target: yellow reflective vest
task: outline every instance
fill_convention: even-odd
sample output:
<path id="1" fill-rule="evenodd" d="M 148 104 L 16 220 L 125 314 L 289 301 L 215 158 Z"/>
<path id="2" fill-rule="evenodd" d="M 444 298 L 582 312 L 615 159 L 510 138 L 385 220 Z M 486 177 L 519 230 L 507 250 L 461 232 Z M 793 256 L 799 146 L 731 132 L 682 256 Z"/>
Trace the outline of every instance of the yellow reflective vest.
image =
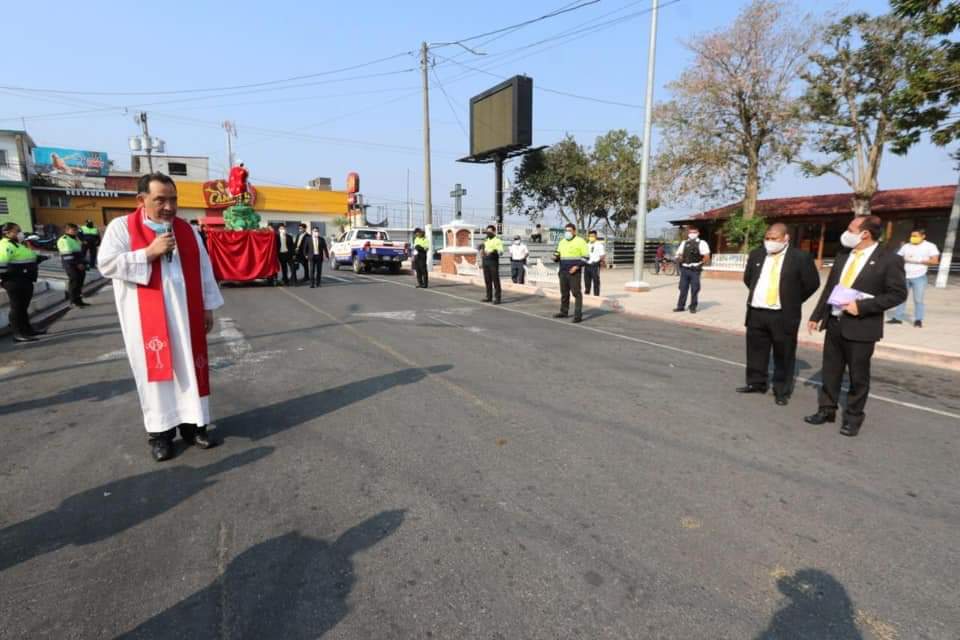
<path id="1" fill-rule="evenodd" d="M 4 237 L 0 242 L 0 276 L 3 280 L 26 279 L 33 282 L 37 281 L 38 271 L 38 256 L 34 251 L 25 245 Z"/>

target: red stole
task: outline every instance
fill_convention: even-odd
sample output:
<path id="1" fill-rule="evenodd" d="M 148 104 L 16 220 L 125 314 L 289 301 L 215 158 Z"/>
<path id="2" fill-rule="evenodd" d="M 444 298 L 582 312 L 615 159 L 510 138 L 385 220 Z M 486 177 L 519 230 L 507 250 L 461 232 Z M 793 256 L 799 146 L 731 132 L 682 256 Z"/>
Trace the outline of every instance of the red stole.
<path id="1" fill-rule="evenodd" d="M 200 397 L 209 396 L 209 374 L 200 263 L 200 252 L 193 230 L 187 222 L 179 218 L 174 218 L 172 227 L 185 283 L 192 353 Z M 162 284 L 162 260 L 168 259 L 164 255 L 151 264 L 151 275 L 147 285 L 138 285 L 137 293 L 148 382 L 172 381 L 174 376 L 169 334 L 166 318 Z M 155 239 L 157 234 L 143 222 L 144 215 L 141 208 L 127 216 L 132 251 L 144 249 Z"/>

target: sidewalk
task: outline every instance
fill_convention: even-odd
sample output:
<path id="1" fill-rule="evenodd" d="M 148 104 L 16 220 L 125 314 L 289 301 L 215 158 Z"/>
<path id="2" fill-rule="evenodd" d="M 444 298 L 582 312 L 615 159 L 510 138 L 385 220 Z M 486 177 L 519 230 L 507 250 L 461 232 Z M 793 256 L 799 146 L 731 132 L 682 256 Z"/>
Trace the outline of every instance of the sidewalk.
<path id="1" fill-rule="evenodd" d="M 601 277 L 602 298 L 584 297 L 585 304 L 608 308 L 640 317 L 741 334 L 745 333 L 744 323 L 747 289 L 740 281 L 703 277 L 697 314 L 672 312 L 677 302 L 679 278 L 675 276 L 658 276 L 645 271 L 645 279 L 652 289 L 645 293 L 626 292 L 623 285 L 632 279 L 632 271 L 628 266 L 604 271 Z M 884 338 L 877 346 L 875 356 L 960 371 L 960 286 L 952 284 L 946 289 L 928 288 L 926 292 L 926 316 L 922 330 L 912 327 L 913 299 L 908 300 L 907 317 L 910 321 L 900 325 L 884 325 Z M 804 321 L 799 337 L 801 345 L 821 349 L 823 341 L 823 333 L 808 334 L 805 324 L 819 296 L 820 291 L 804 304 Z M 506 278 L 503 289 L 555 297 L 559 295 L 557 285 L 547 282 L 542 288 L 514 285 Z M 443 276 L 436 271 L 432 275 L 463 281 L 474 280 L 457 276 Z M 482 285 L 482 280 L 473 283 Z"/>

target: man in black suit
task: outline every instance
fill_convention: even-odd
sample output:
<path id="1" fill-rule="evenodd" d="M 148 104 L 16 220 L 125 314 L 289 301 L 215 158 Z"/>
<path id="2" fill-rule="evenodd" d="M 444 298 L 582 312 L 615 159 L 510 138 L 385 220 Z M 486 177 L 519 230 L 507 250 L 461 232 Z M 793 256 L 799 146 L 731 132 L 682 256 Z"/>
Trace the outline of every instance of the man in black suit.
<path id="1" fill-rule="evenodd" d="M 299 230 L 295 239 L 294 250 L 294 261 L 292 267 L 294 275 L 294 281 L 296 284 L 296 273 L 298 265 L 302 265 L 304 269 L 304 280 L 309 280 L 309 268 L 307 259 L 305 255 L 305 246 L 310 236 L 307 230 L 307 225 L 302 223 L 299 226 Z"/>
<path id="2" fill-rule="evenodd" d="M 864 409 L 869 392 L 871 360 L 876 342 L 882 338 L 884 312 L 902 303 L 907 296 L 903 259 L 896 252 L 880 248 L 878 242 L 882 232 L 882 221 L 876 215 L 853 218 L 841 238 L 841 244 L 848 249 L 837 256 L 824 290 L 808 324 L 810 333 L 817 329 L 826 331 L 823 350 L 822 385 L 819 394 L 819 411 L 805 418 L 806 423 L 817 425 L 835 421 L 844 370 L 849 369 L 850 386 L 840 434 L 852 437 L 857 435 L 865 418 Z M 831 293 L 838 284 L 862 293 L 859 300 L 837 307 L 828 304 Z"/>
<path id="3" fill-rule="evenodd" d="M 288 285 L 290 280 L 289 273 L 292 272 L 292 276 L 294 287 L 297 283 L 296 262 L 295 242 L 293 237 L 287 233 L 285 224 L 282 223 L 277 226 L 277 232 L 275 236 L 275 242 L 277 250 L 278 259 L 280 264 L 283 284 Z"/>
<path id="4" fill-rule="evenodd" d="M 321 280 L 323 263 L 329 256 L 327 245 L 324 238 L 320 234 L 319 229 L 314 228 L 311 234 L 302 244 L 303 254 L 309 267 L 309 274 L 310 288 L 314 288 L 322 286 Z"/>
<path id="5" fill-rule="evenodd" d="M 736 390 L 741 393 L 766 393 L 768 385 L 768 365 L 771 349 L 774 357 L 773 386 L 776 404 L 782 406 L 787 404 L 792 390 L 797 344 L 797 335 L 801 324 L 803 303 L 819 289 L 819 274 L 813 257 L 806 252 L 790 247 L 790 239 L 786 225 L 777 223 L 770 226 L 765 233 L 764 246 L 750 253 L 744 275 L 744 282 L 749 290 L 745 323 L 747 356 L 746 385 Z"/>

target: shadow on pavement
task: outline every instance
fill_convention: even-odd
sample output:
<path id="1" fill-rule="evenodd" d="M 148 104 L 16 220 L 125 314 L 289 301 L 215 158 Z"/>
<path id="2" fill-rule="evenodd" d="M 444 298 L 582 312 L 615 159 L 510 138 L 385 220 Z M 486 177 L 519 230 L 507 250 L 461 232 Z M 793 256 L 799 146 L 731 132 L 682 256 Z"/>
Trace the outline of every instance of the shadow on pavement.
<path id="1" fill-rule="evenodd" d="M 199 468 L 184 466 L 169 467 L 108 483 L 76 494 L 66 499 L 55 509 L 0 530 L 0 571 L 69 545 L 81 546 L 101 541 L 147 521 L 169 510 L 215 483 L 216 476 L 259 460 L 273 452 L 273 447 L 258 447 L 231 456 Z"/>
<path id="2" fill-rule="evenodd" d="M 438 365 L 424 368 L 409 368 L 348 383 L 342 385 L 257 408 L 230 417 L 218 422 L 218 432 L 226 438 L 239 437 L 256 441 L 290 429 L 352 404 L 366 399 L 395 387 L 417 383 L 431 374 L 438 374 L 451 370 L 453 365 Z"/>
<path id="3" fill-rule="evenodd" d="M 58 405 L 81 401 L 103 401 L 135 390 L 135 384 L 132 378 L 101 381 L 70 388 L 52 396 L 9 403 L 0 406 L 0 416 L 33 409 L 42 409 Z"/>
<path id="4" fill-rule="evenodd" d="M 335 627 L 350 611 L 347 600 L 357 579 L 352 556 L 377 544 L 398 529 L 404 520 L 405 510 L 395 510 L 380 513 L 351 528 L 332 543 L 291 532 L 265 541 L 246 550 L 230 562 L 224 574 L 205 588 L 119 637 L 123 639 L 188 638 L 282 638 L 286 640 L 312 639 L 320 637 Z"/>
<path id="5" fill-rule="evenodd" d="M 767 628 L 757 636 L 755 640 L 864 640 L 856 624 L 854 607 L 843 585 L 828 573 L 814 569 L 801 569 L 791 576 L 781 577 L 777 583 L 778 589 L 789 599 L 772 618 Z"/>

